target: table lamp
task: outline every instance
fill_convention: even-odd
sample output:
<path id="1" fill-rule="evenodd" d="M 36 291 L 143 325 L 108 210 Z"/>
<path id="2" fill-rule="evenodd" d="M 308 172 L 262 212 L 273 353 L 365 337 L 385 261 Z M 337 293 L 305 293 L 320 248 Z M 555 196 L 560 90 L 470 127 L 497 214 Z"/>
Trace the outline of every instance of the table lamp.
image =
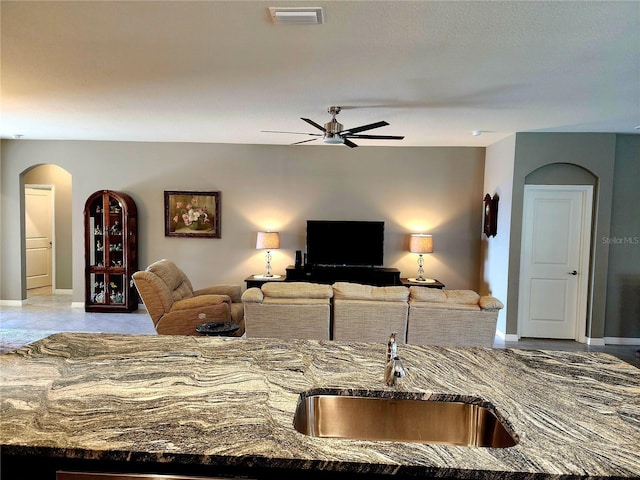
<path id="1" fill-rule="evenodd" d="M 254 277 L 267 278 L 277 278 L 280 276 L 271 274 L 271 257 L 270 250 L 280 248 L 279 232 L 258 232 L 256 244 L 256 249 L 265 249 L 266 251 L 265 259 L 266 263 L 266 274 Z"/>
<path id="2" fill-rule="evenodd" d="M 433 253 L 433 239 L 431 234 L 411 234 L 410 237 L 409 248 L 410 252 L 419 254 L 418 261 L 418 276 L 415 278 L 409 278 L 409 281 L 415 282 L 434 283 L 434 279 L 425 278 L 423 269 L 424 261 L 423 254 L 429 253 Z"/>

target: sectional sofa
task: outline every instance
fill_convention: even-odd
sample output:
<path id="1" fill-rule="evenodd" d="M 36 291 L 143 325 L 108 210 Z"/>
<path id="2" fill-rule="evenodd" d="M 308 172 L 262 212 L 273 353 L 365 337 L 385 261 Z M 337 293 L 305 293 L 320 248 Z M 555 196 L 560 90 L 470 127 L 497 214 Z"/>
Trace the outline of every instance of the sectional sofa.
<path id="1" fill-rule="evenodd" d="M 415 286 L 399 286 L 379 287 L 346 282 L 339 282 L 329 285 L 300 282 L 283 282 L 279 283 L 266 283 L 260 288 L 249 288 L 242 295 L 246 336 L 250 338 L 262 338 L 266 337 L 287 339 L 298 338 L 325 340 L 371 342 L 387 342 L 390 332 L 397 332 L 396 340 L 400 343 L 439 345 L 455 345 L 493 347 L 498 311 L 504 307 L 499 300 L 491 296 L 481 296 L 470 290 L 444 290 Z"/>

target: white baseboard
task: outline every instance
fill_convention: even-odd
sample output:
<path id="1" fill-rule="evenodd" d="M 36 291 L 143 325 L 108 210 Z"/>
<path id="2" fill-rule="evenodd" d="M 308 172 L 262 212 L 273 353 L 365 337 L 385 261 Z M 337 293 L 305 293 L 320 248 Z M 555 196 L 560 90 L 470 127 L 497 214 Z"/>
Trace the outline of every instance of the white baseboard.
<path id="1" fill-rule="evenodd" d="M 604 337 L 604 343 L 608 345 L 640 345 L 640 338 L 624 337 Z"/>
<path id="2" fill-rule="evenodd" d="M 71 289 L 54 289 L 53 294 L 69 294 L 69 295 L 73 294 L 73 290 Z"/>
<path id="3" fill-rule="evenodd" d="M 71 307 L 74 308 L 83 308 L 85 307 L 85 303 L 83 302 L 72 302 Z M 146 307 L 145 309 L 144 304 L 140 304 L 138 305 L 139 309 L 144 310 L 146 313 Z"/>
<path id="4" fill-rule="evenodd" d="M 620 345 L 640 345 L 640 338 L 626 337 L 614 337 L 594 338 L 586 337 L 584 343 L 591 346 Z M 506 334 L 498 329 L 496 332 L 496 337 L 501 339 L 506 342 L 518 342 L 519 338 L 517 334 Z"/>
<path id="5" fill-rule="evenodd" d="M 26 304 L 26 300 L 0 300 L 0 306 L 23 307 L 22 306 Z"/>
<path id="6" fill-rule="evenodd" d="M 507 334 L 498 329 L 496 331 L 496 338 L 506 342 L 518 342 L 519 338 L 517 334 Z"/>

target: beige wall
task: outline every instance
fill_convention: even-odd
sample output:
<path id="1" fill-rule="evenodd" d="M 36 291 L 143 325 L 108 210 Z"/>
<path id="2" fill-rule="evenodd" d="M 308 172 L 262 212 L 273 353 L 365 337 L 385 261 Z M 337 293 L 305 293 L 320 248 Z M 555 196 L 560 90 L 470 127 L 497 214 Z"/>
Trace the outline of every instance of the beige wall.
<path id="1" fill-rule="evenodd" d="M 482 233 L 482 257 L 480 288 L 481 294 L 490 294 L 502 300 L 506 307 L 499 312 L 497 328 L 502 334 L 507 335 L 506 325 L 507 295 L 509 287 L 509 278 L 508 274 L 510 239 L 511 223 L 511 208 L 513 193 L 513 184 L 515 141 L 515 135 L 494 144 L 487 148 L 485 166 L 484 193 L 488 193 L 493 197 L 496 193 L 499 197 L 496 236 L 488 238 Z"/>
<path id="2" fill-rule="evenodd" d="M 172 258 L 192 277 L 195 288 L 220 282 L 241 283 L 247 275 L 262 272 L 265 253 L 255 250 L 255 232 L 267 228 L 281 231 L 281 249 L 273 252 L 273 272 L 283 273 L 286 266 L 293 263 L 295 250 L 304 248 L 306 219 L 385 220 L 385 265 L 399 268 L 404 276 L 415 276 L 416 256 L 407 252 L 408 232 L 425 231 L 434 234 L 435 252 L 425 258 L 425 274 L 443 281 L 450 288 L 468 288 L 477 290 L 479 286 L 484 159 L 484 148 L 361 147 L 350 149 L 339 146 L 274 146 L 206 144 L 48 141 L 3 140 L 2 144 L 0 262 L 0 300 L 18 300 L 24 298 L 24 259 L 20 252 L 23 232 L 7 223 L 7 213 L 21 209 L 20 191 L 24 182 L 23 173 L 33 166 L 47 163 L 60 166 L 71 174 L 73 187 L 72 208 L 73 283 L 74 301 L 83 302 L 83 209 L 85 199 L 96 190 L 107 189 L 123 191 L 135 199 L 139 214 L 139 264 L 141 268 L 160 258 Z M 208 190 L 221 192 L 222 214 L 222 239 L 185 239 L 164 237 L 164 190 Z"/>

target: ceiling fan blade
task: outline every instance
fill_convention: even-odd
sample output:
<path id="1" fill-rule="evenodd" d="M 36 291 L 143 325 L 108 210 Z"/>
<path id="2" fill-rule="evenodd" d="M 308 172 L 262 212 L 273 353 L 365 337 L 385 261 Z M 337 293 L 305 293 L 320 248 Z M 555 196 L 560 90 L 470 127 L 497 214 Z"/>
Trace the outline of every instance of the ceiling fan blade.
<path id="1" fill-rule="evenodd" d="M 345 137 L 352 138 L 374 139 L 395 140 L 400 140 L 404 139 L 404 136 L 400 136 L 380 135 L 356 135 L 346 134 Z"/>
<path id="2" fill-rule="evenodd" d="M 302 120 L 308 123 L 318 129 L 324 132 L 326 132 L 326 129 L 322 126 L 311 120 L 307 118 L 303 118 L 301 117 Z"/>
<path id="3" fill-rule="evenodd" d="M 339 133 L 342 134 L 351 134 L 356 133 L 367 130 L 378 128 L 380 127 L 389 125 L 389 123 L 385 121 L 379 121 L 381 122 L 376 122 L 371 124 L 365 125 L 358 127 L 348 129 L 341 132 Z"/>
<path id="4" fill-rule="evenodd" d="M 319 138 L 312 138 L 314 139 L 309 139 L 297 142 L 290 144 L 291 145 L 295 145 L 309 142 L 317 140 Z"/>
<path id="5" fill-rule="evenodd" d="M 280 131 L 276 131 L 264 130 L 260 132 L 267 133 L 274 133 L 293 134 L 297 134 L 315 136 L 322 136 L 322 134 L 309 133 L 305 132 L 300 132 Z"/>
<path id="6" fill-rule="evenodd" d="M 358 145 L 351 141 L 347 138 L 344 138 L 344 145 L 346 145 L 351 148 L 359 147 L 358 146 Z"/>

